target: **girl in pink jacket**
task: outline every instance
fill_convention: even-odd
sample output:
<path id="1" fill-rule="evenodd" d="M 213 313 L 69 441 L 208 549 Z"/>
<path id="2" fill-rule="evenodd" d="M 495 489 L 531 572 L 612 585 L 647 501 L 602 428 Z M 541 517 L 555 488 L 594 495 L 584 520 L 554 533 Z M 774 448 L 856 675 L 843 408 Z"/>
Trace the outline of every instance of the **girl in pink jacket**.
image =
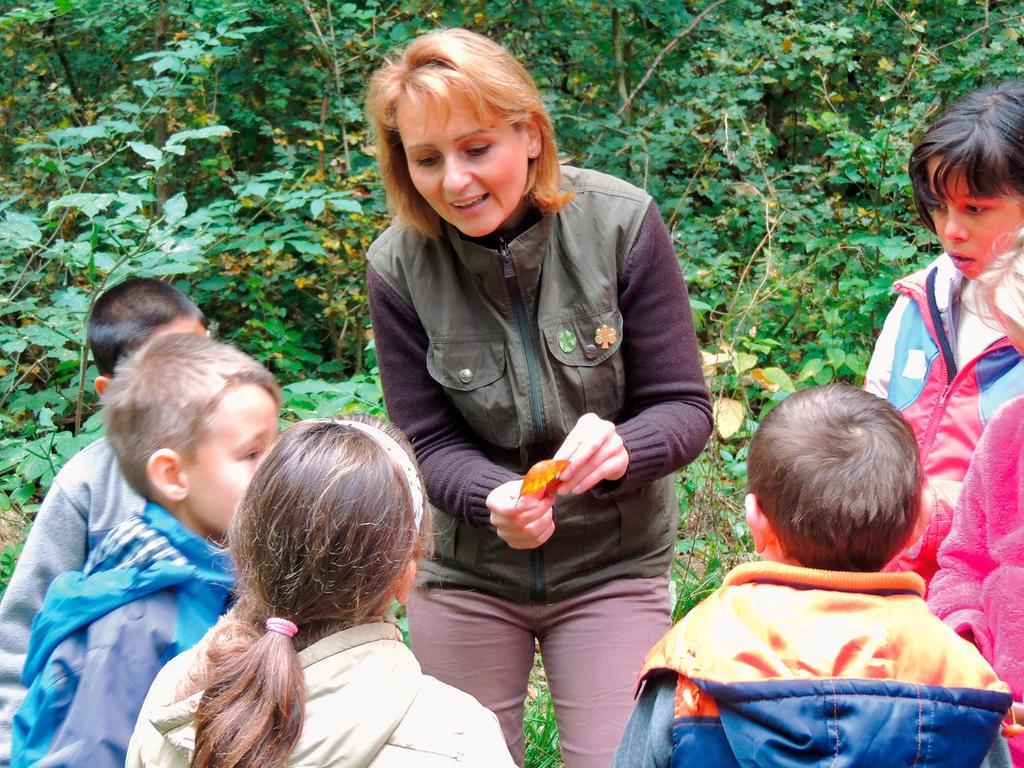
<path id="1" fill-rule="evenodd" d="M 894 289 L 900 294 L 883 327 L 866 374 L 865 389 L 887 399 L 910 424 L 917 436 L 923 471 L 933 491 L 933 514 L 926 532 L 892 562 L 887 570 L 913 570 L 929 582 L 937 568 L 937 549 L 950 530 L 953 505 L 981 435 L 1000 405 L 1024 393 L 1024 365 L 997 322 L 981 311 L 977 280 L 997 255 L 1008 250 L 1024 222 L 1024 80 L 1015 80 L 974 91 L 957 100 L 921 137 L 910 156 L 908 170 L 920 219 L 938 238 L 945 253 L 923 269 L 896 282 Z"/>
<path id="2" fill-rule="evenodd" d="M 971 461 L 953 517 L 952 528 L 938 551 L 938 570 L 930 585 L 928 601 L 932 610 L 958 633 L 973 642 L 1011 689 L 1017 703 L 1024 698 L 1024 548 L 1024 396 L 1009 400 L 995 415 L 984 432 Z M 981 279 L 982 296 L 1018 351 L 1024 354 L 1024 233 L 1020 234 L 1013 250 L 996 258 Z M 1009 740 L 1014 766 L 1024 766 L 1024 735 Z M 1024 707 L 1018 703 L 1013 706 L 1017 723 L 1024 722 Z"/>

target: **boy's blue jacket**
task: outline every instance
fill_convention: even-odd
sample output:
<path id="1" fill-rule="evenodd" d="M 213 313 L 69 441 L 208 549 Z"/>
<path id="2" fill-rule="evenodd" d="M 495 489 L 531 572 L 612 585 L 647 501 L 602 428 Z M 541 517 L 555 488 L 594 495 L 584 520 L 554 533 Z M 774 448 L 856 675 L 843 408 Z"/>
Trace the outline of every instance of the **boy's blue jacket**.
<path id="1" fill-rule="evenodd" d="M 838 573 L 770 563 L 750 563 L 731 571 L 723 586 L 671 630 L 648 655 L 643 675 L 672 672 L 677 676 L 671 734 L 671 765 L 757 766 L 774 768 L 881 766 L 946 768 L 980 766 L 996 739 L 1012 697 L 979 653 L 929 612 L 923 598 L 923 581 L 915 574 Z"/>
<path id="2" fill-rule="evenodd" d="M 22 679 L 29 693 L 14 717 L 12 768 L 27 766 L 123 766 L 128 742 L 149 687 L 163 663 L 195 644 L 225 611 L 234 576 L 226 553 L 188 529 L 164 509 L 150 501 L 141 516 L 130 518 L 112 530 L 94 551 L 82 571 L 65 572 L 53 582 L 34 621 Z"/>

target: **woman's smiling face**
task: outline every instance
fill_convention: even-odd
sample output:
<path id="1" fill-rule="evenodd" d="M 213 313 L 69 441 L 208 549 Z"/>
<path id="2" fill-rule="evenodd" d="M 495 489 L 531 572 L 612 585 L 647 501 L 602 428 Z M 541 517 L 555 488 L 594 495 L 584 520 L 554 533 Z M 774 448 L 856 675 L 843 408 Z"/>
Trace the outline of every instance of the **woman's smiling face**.
<path id="1" fill-rule="evenodd" d="M 540 132 L 532 120 L 514 126 L 489 110 L 479 117 L 464 96 L 455 94 L 448 105 L 429 99 L 413 101 L 405 99 L 398 103 L 396 119 L 412 182 L 416 189 L 439 216 L 468 237 L 481 237 L 515 226 L 528 208 L 526 194 L 530 159 L 536 157 L 541 148 Z"/>

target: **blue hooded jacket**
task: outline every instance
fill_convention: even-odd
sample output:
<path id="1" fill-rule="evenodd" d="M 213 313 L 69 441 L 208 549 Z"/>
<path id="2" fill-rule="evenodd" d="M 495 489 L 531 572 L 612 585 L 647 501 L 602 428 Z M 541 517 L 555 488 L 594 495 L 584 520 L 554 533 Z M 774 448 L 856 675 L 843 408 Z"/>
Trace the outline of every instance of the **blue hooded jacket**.
<path id="1" fill-rule="evenodd" d="M 91 554 L 83 570 L 64 573 L 53 582 L 34 621 L 22 680 L 29 692 L 14 718 L 11 768 L 34 766 L 123 766 L 129 738 L 149 688 L 159 669 L 171 658 L 193 646 L 225 611 L 234 580 L 227 553 L 187 528 L 159 505 L 149 502 L 141 516 L 133 517 L 113 529 Z"/>

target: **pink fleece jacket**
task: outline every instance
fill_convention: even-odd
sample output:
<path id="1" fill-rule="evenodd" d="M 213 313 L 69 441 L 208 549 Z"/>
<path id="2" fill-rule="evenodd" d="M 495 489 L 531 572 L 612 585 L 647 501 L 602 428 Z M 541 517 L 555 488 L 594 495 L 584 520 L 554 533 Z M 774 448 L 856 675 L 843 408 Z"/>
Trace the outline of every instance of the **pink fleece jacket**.
<path id="1" fill-rule="evenodd" d="M 997 412 L 983 434 L 971 462 L 953 518 L 951 530 L 937 553 L 939 569 L 930 584 L 928 598 L 929 607 L 960 635 L 972 635 L 976 645 L 1001 678 L 1010 685 L 1015 701 L 1024 700 L 1024 519 L 1024 396 L 1008 402 Z M 1024 740 L 1024 736 L 1010 739 L 1015 766 L 1024 766 Z"/>

